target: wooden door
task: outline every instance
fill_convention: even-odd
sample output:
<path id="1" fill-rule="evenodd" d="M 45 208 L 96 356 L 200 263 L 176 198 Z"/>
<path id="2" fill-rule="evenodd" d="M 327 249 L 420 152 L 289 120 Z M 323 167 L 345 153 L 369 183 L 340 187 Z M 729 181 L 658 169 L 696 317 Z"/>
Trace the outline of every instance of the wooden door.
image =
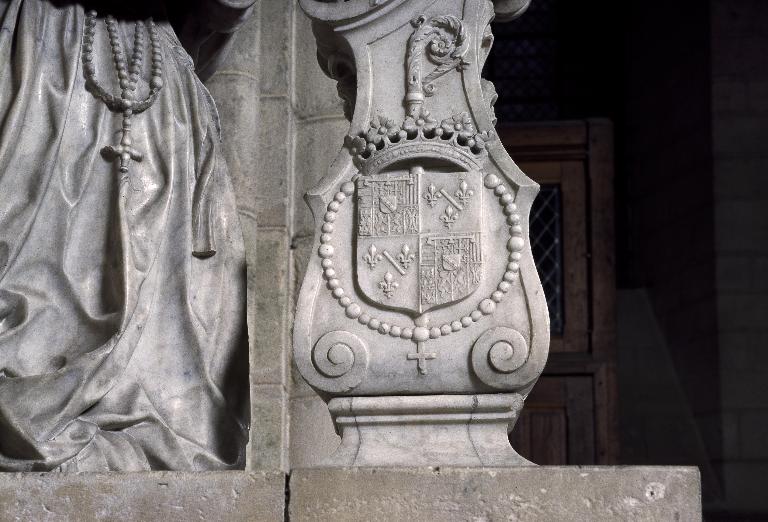
<path id="1" fill-rule="evenodd" d="M 615 321 L 614 312 L 615 290 L 613 222 L 613 160 L 612 125 L 606 120 L 505 125 L 498 129 L 500 137 L 512 157 L 525 173 L 541 185 L 541 191 L 532 209 L 530 224 L 531 243 L 550 310 L 552 338 L 548 363 L 541 378 L 526 401 L 526 407 L 511 436 L 512 443 L 522 455 L 539 464 L 614 464 L 618 453 L 615 383 Z"/>

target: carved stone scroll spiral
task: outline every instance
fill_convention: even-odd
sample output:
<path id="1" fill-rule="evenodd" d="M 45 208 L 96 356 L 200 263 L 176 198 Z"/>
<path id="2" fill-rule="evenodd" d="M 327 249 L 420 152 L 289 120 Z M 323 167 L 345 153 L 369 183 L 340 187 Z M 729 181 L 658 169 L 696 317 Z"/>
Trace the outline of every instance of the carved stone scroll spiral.
<path id="1" fill-rule="evenodd" d="M 326 333 L 317 342 L 312 351 L 312 364 L 318 373 L 308 379 L 312 385 L 325 391 L 338 393 L 350 391 L 360 384 L 368 370 L 369 356 L 367 346 L 360 338 L 349 332 L 336 330 Z"/>
<path id="2" fill-rule="evenodd" d="M 528 359 L 530 352 L 528 344 L 523 336 L 516 330 L 505 327 L 495 327 L 487 330 L 478 338 L 473 347 L 471 356 L 473 370 L 480 380 L 489 385 L 498 388 L 503 388 L 512 384 L 513 374 L 524 366 Z"/>
<path id="3" fill-rule="evenodd" d="M 435 91 L 434 81 L 453 69 L 461 69 L 469 63 L 464 58 L 468 50 L 468 36 L 461 20 L 451 15 L 436 16 L 427 21 L 426 15 L 421 15 L 411 22 L 416 29 L 409 39 L 406 58 L 407 70 L 407 92 L 406 96 L 407 114 L 413 116 L 418 114 L 426 96 L 432 96 Z M 423 77 L 424 55 L 438 66 Z"/>

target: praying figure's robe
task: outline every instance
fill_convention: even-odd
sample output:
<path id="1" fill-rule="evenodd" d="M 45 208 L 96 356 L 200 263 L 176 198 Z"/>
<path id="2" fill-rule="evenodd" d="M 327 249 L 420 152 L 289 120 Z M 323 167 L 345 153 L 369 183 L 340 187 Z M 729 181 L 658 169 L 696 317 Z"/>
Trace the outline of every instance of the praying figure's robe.
<path id="1" fill-rule="evenodd" d="M 207 0 L 217 16 L 191 22 L 163 0 L 85 3 L 66 0 L 0 0 L 0 471 L 76 471 L 201 470 L 243 468 L 248 428 L 247 345 L 245 341 L 245 273 L 244 252 L 233 192 L 222 155 L 216 109 L 177 33 L 209 74 L 218 55 L 255 0 Z M 97 11 L 92 53 L 96 79 L 109 92 L 120 97 L 121 92 L 104 17 L 111 13 L 117 20 L 124 53 L 131 61 L 135 20 L 154 19 L 162 52 L 162 87 L 152 107 L 132 117 L 132 147 L 144 155 L 142 161 L 131 161 L 125 173 L 101 149 L 119 144 L 122 117 L 87 89 L 83 64 L 83 31 L 89 9 Z M 146 31 L 136 98 L 148 94 L 153 59 Z"/>

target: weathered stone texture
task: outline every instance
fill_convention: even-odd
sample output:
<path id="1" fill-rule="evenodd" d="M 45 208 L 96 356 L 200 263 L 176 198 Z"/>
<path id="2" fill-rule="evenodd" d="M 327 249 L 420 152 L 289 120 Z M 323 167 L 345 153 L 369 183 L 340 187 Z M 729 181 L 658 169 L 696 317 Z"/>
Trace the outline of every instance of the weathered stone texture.
<path id="1" fill-rule="evenodd" d="M 300 469 L 292 473 L 289 515 L 292 522 L 313 521 L 441 521 L 593 521 L 616 520 L 653 521 L 701 521 L 700 479 L 698 469 L 688 467 L 540 467 L 474 470 L 457 468 L 412 468 L 387 470 L 366 468 L 328 470 Z"/>
<path id="2" fill-rule="evenodd" d="M 292 254 L 290 247 L 292 211 L 291 189 L 293 182 L 294 124 L 291 103 L 292 88 L 294 3 L 281 0 L 265 0 L 257 3 L 253 17 L 235 36 L 235 41 L 226 61 L 207 84 L 216 100 L 221 118 L 225 154 L 234 186 L 246 245 L 248 264 L 248 320 L 251 360 L 251 432 L 248 469 L 288 469 L 287 432 L 288 359 L 285 345 L 290 326 Z"/>
<path id="3" fill-rule="evenodd" d="M 0 474 L 0 521 L 51 521 L 161 521 L 165 522 L 202 520 L 251 521 L 276 521 L 284 519 L 285 477 L 283 473 L 219 472 L 186 473 L 172 472 L 150 472 L 146 473 L 71 474 L 45 473 L 28 473 Z"/>

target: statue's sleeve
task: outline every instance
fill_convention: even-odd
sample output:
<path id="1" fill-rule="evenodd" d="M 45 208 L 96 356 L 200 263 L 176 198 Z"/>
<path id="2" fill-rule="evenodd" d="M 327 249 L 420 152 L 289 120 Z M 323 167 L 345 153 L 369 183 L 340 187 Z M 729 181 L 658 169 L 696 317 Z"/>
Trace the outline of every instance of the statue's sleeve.
<path id="1" fill-rule="evenodd" d="M 169 9 L 174 12 L 179 39 L 194 60 L 198 76 L 204 80 L 210 77 L 223 61 L 233 42 L 235 32 L 241 27 L 250 16 L 257 0 L 195 0 L 193 9 L 185 8 L 181 11 L 173 6 L 176 2 L 170 1 Z"/>

